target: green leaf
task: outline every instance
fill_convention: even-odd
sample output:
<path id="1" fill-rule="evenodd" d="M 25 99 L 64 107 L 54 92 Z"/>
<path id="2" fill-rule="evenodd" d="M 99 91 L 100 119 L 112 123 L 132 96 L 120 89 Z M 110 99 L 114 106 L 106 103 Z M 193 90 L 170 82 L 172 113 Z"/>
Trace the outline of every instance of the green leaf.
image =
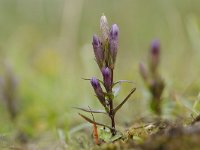
<path id="1" fill-rule="evenodd" d="M 92 79 L 90 78 L 83 78 L 81 79 L 88 81 L 86 80 L 90 81 Z M 98 79 L 99 82 L 103 85 L 104 85 L 103 81 L 102 81 Z"/>
<path id="2" fill-rule="evenodd" d="M 112 136 L 112 134 L 110 130 L 111 129 L 105 128 L 98 128 L 99 138 L 106 142 L 113 142 L 121 138 L 123 137 L 121 136 L 123 136 L 121 132 L 117 132 L 115 136 Z"/>
<path id="3" fill-rule="evenodd" d="M 125 103 L 135 91 L 136 89 L 137 88 L 133 88 L 124 100 L 115 108 L 113 113 L 115 114 Z"/>
<path id="4" fill-rule="evenodd" d="M 112 135 L 111 131 L 107 128 L 99 128 L 98 134 L 99 132 L 99 138 L 106 142 L 110 142 L 112 140 L 110 140 L 112 136 Z"/>
<path id="5" fill-rule="evenodd" d="M 120 80 L 114 83 L 113 84 L 112 86 L 114 87 L 115 85 L 123 83 L 134 83 L 132 81 L 124 80 Z"/>
<path id="6" fill-rule="evenodd" d="M 86 112 L 95 113 L 102 113 L 107 115 L 107 113 L 103 110 L 93 110 L 82 108 L 77 107 L 73 107 L 73 108 L 81 110 Z"/>
<path id="7" fill-rule="evenodd" d="M 79 113 L 79 115 L 83 118 L 88 122 L 92 124 L 94 124 L 105 127 L 109 128 L 111 131 L 113 128 L 107 125 L 100 123 L 96 122 L 85 116 Z"/>
<path id="8" fill-rule="evenodd" d="M 112 141 L 110 142 L 113 142 L 122 138 L 122 136 L 123 136 L 121 132 L 117 132 L 116 135 L 112 136 L 110 140 Z"/>

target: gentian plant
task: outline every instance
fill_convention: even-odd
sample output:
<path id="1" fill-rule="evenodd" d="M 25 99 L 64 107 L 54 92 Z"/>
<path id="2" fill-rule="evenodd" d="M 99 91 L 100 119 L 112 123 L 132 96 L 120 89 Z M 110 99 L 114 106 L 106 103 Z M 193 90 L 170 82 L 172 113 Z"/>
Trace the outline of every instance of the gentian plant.
<path id="1" fill-rule="evenodd" d="M 90 79 L 85 79 L 90 81 L 95 93 L 98 100 L 104 108 L 104 110 L 94 110 L 90 109 L 78 108 L 79 109 L 87 112 L 94 113 L 103 113 L 107 115 L 110 119 L 111 121 L 111 126 L 103 124 L 104 123 L 99 123 L 81 114 L 78 114 L 81 116 L 86 120 L 91 123 L 96 125 L 103 126 L 109 128 L 112 134 L 112 136 L 116 135 L 115 117 L 116 113 L 123 105 L 129 98 L 134 92 L 137 88 L 133 88 L 130 92 L 125 98 L 118 106 L 114 107 L 114 99 L 116 95 L 116 85 L 121 83 L 124 82 L 130 82 L 126 80 L 121 80 L 114 82 L 114 72 L 116 60 L 118 49 L 119 29 L 117 25 L 118 24 L 114 24 L 109 28 L 106 16 L 103 15 L 100 19 L 100 26 L 101 34 L 100 36 L 94 35 L 93 34 L 93 38 L 92 43 L 96 62 L 99 68 L 102 75 L 102 80 L 95 78 L 97 77 L 93 77 Z"/>
<path id="2" fill-rule="evenodd" d="M 142 61 L 139 66 L 140 73 L 150 92 L 152 96 L 151 101 L 151 105 L 150 103 L 151 108 L 157 115 L 161 115 L 161 104 L 162 100 L 161 98 L 165 85 L 163 78 L 160 75 L 158 71 L 158 67 L 160 62 L 160 44 L 158 40 L 154 40 L 151 44 L 148 56 L 148 69 Z"/>

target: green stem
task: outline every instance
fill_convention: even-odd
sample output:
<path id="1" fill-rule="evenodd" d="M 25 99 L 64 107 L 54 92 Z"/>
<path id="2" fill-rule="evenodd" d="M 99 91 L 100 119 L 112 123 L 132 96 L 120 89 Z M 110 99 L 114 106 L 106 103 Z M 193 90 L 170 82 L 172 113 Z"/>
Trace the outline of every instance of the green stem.
<path id="1" fill-rule="evenodd" d="M 113 106 L 113 98 L 111 97 L 109 97 L 110 109 L 109 116 L 111 120 L 111 124 L 112 128 L 111 130 L 113 137 L 116 133 L 115 124 L 115 116 Z M 113 69 L 111 69 L 111 85 L 113 85 Z M 111 89 L 110 87 L 111 91 L 108 92 L 112 93 L 112 87 Z"/>

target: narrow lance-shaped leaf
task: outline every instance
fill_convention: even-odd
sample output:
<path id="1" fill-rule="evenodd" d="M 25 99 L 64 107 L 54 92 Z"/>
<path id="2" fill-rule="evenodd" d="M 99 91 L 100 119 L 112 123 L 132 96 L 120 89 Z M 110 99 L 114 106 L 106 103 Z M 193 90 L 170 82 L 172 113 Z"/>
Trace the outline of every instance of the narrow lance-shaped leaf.
<path id="1" fill-rule="evenodd" d="M 84 80 L 89 80 L 90 81 L 92 79 L 88 78 L 81 78 Z"/>
<path id="2" fill-rule="evenodd" d="M 124 80 L 120 80 L 115 82 L 114 82 L 112 86 L 113 87 L 118 84 L 125 83 L 134 83 L 132 81 Z"/>
<path id="3" fill-rule="evenodd" d="M 107 125 L 100 123 L 97 122 L 92 120 L 89 118 L 79 113 L 80 116 L 90 123 L 95 124 L 101 126 L 106 127 L 112 130 L 113 128 Z"/>
<path id="4" fill-rule="evenodd" d="M 107 115 L 107 113 L 103 110 L 95 110 L 82 108 L 77 107 L 73 107 L 73 108 L 81 110 L 86 112 L 95 113 L 102 113 Z"/>
<path id="5" fill-rule="evenodd" d="M 82 78 L 82 79 L 87 81 L 91 81 L 91 78 Z M 102 81 L 98 79 L 97 80 L 103 85 L 104 85 L 103 81 Z"/>
<path id="6" fill-rule="evenodd" d="M 136 89 L 137 88 L 133 88 L 126 98 L 115 108 L 113 113 L 115 114 L 123 105 L 135 91 Z"/>

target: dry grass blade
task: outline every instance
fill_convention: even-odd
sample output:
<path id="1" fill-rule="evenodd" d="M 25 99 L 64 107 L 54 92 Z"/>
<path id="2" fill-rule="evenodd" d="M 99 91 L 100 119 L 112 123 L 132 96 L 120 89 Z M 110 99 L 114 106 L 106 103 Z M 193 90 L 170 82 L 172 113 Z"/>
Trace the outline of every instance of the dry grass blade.
<path id="1" fill-rule="evenodd" d="M 135 91 L 136 89 L 137 88 L 133 88 L 131 91 L 123 101 L 115 108 L 113 113 L 115 114 L 123 105 Z"/>

